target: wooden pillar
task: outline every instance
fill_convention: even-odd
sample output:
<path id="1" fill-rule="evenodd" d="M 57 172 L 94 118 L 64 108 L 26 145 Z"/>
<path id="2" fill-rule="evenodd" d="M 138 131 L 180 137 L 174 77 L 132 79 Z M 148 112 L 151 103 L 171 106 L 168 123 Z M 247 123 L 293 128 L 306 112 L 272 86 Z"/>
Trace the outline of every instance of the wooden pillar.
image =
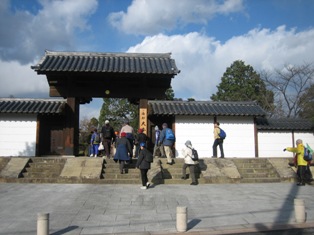
<path id="1" fill-rule="evenodd" d="M 78 155 L 79 145 L 79 103 L 77 98 L 73 97 L 69 97 L 68 96 L 65 110 L 66 114 L 65 115 L 66 117 L 64 131 L 64 155 L 76 156 Z"/>
<path id="2" fill-rule="evenodd" d="M 144 129 L 144 133 L 147 134 L 148 128 L 148 100 L 146 99 L 140 99 L 139 106 L 139 128 L 143 128 Z"/>
<path id="3" fill-rule="evenodd" d="M 259 156 L 259 149 L 258 144 L 259 146 L 258 136 L 257 123 L 256 118 L 255 116 L 253 121 L 254 123 L 254 136 L 255 152 L 255 157 L 258 158 Z"/>

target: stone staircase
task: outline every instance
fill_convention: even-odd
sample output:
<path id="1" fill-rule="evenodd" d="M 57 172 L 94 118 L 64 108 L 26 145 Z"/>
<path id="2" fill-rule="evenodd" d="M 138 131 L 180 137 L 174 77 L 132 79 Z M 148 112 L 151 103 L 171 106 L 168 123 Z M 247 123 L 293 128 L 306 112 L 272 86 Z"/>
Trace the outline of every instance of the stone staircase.
<path id="1" fill-rule="evenodd" d="M 136 160 L 133 160 L 132 164 L 126 164 L 125 167 L 125 171 L 122 175 L 120 172 L 119 163 L 111 159 L 107 159 L 103 161 L 103 166 L 101 176 L 103 183 L 108 184 L 139 184 L 141 183 L 140 176 L 140 172 L 136 167 L 135 162 L 136 164 Z"/>
<path id="2" fill-rule="evenodd" d="M 174 164 L 172 165 L 167 164 L 167 159 L 163 158 L 161 159 L 160 160 L 161 172 L 162 178 L 158 181 L 156 181 L 156 183 L 167 184 L 190 184 L 191 180 L 189 172 L 189 168 L 186 169 L 186 174 L 187 179 L 183 180 L 181 179 L 182 175 L 182 168 L 184 163 L 184 159 L 182 159 L 178 158 L 174 159 Z M 205 181 L 202 175 L 199 165 L 196 165 L 195 170 L 196 177 L 197 181 L 201 184 L 205 183 Z"/>
<path id="3" fill-rule="evenodd" d="M 126 165 L 127 170 L 124 174 L 120 174 L 119 163 L 115 163 L 112 159 L 93 158 L 83 157 L 74 158 L 60 157 L 48 157 L 18 158 L 14 157 L 12 158 L 0 158 L 0 182 L 38 183 L 80 183 L 103 184 L 141 184 L 140 171 L 135 168 L 136 159 L 134 159 L 132 164 Z M 216 159 L 209 158 L 200 160 L 200 164 L 196 168 L 196 177 L 199 184 L 226 183 L 260 183 L 283 182 L 293 182 L 295 179 L 295 168 L 289 166 L 290 159 L 274 159 L 260 158 L 242 159 L 236 158 Z M 189 168 L 187 168 L 187 180 L 181 180 L 182 173 L 183 159 L 176 158 L 173 165 L 168 165 L 166 158 L 155 158 L 148 173 L 149 180 L 154 184 L 190 184 Z"/>
<path id="4" fill-rule="evenodd" d="M 26 166 L 22 172 L 22 177 L 24 182 L 39 183 L 56 183 L 65 164 L 66 160 L 65 158 L 31 158 Z"/>
<path id="5" fill-rule="evenodd" d="M 276 170 L 273 166 L 268 160 L 267 158 L 256 158 L 254 159 L 234 159 L 233 161 L 237 167 L 238 170 L 241 176 L 240 183 L 265 183 L 280 182 L 281 180 L 279 175 Z"/>

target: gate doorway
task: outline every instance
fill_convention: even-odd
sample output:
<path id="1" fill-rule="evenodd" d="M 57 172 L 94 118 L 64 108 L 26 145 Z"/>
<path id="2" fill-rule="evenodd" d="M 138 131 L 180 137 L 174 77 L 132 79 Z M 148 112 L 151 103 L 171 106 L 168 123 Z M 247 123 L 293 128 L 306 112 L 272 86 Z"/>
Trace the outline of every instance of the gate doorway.
<path id="1" fill-rule="evenodd" d="M 146 116 L 140 116 L 139 125 L 146 125 L 146 130 L 150 130 L 150 126 L 147 119 L 147 100 L 154 99 L 161 99 L 165 98 L 165 92 L 171 85 L 171 79 L 180 72 L 177 68 L 175 62 L 170 53 L 102 53 L 80 52 L 66 52 L 46 51 L 42 59 L 35 65 L 31 67 L 39 75 L 46 75 L 49 86 L 49 95 L 52 97 L 62 97 L 67 99 L 65 111 L 65 124 L 63 130 L 63 155 L 77 156 L 79 149 L 79 105 L 89 103 L 93 97 L 102 98 L 127 98 L 131 103 L 139 105 L 140 112 L 146 109 Z"/>

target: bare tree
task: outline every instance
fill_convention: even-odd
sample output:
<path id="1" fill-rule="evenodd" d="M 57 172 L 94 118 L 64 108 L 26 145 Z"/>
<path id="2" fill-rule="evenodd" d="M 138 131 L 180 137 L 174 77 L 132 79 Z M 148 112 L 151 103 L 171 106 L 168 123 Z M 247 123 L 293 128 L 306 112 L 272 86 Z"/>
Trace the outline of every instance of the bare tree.
<path id="1" fill-rule="evenodd" d="M 309 87 L 313 84 L 314 76 L 314 69 L 312 65 L 313 64 L 305 63 L 304 64 L 295 66 L 291 65 L 285 65 L 282 70 L 276 69 L 272 74 L 271 72 L 263 71 L 260 74 L 268 89 L 272 90 L 275 96 L 275 101 L 276 107 L 273 114 L 274 116 L 283 117 L 298 117 L 302 109 L 305 105 L 309 101 L 301 97 L 308 91 Z"/>

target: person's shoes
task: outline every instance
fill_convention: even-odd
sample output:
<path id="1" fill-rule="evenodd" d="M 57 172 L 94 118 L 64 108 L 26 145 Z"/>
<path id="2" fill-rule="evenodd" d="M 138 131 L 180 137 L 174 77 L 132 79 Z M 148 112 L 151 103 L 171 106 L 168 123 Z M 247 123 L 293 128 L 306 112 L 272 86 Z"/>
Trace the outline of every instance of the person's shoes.
<path id="1" fill-rule="evenodd" d="M 93 157 L 93 154 L 91 154 L 90 157 Z"/>
<path id="2" fill-rule="evenodd" d="M 186 177 L 183 177 L 182 175 L 181 179 L 186 180 Z"/>
<path id="3" fill-rule="evenodd" d="M 140 189 L 146 190 L 147 188 L 147 186 L 144 186 L 140 187 Z"/>
<path id="4" fill-rule="evenodd" d="M 146 184 L 146 188 L 148 189 L 150 187 L 150 183 L 148 181 Z"/>
<path id="5" fill-rule="evenodd" d="M 197 185 L 197 183 L 195 182 L 193 182 L 189 185 Z"/>
<path id="6" fill-rule="evenodd" d="M 212 158 L 217 158 L 217 156 L 212 156 Z"/>
<path id="7" fill-rule="evenodd" d="M 170 162 L 167 162 L 168 165 L 172 165 L 173 163 L 172 162 L 168 163 Z"/>
<path id="8" fill-rule="evenodd" d="M 119 174 L 123 174 L 123 170 L 119 172 L 121 173 Z"/>
<path id="9" fill-rule="evenodd" d="M 221 157 L 219 158 L 223 158 L 225 157 Z"/>
<path id="10" fill-rule="evenodd" d="M 297 186 L 305 186 L 305 183 L 297 183 Z"/>

